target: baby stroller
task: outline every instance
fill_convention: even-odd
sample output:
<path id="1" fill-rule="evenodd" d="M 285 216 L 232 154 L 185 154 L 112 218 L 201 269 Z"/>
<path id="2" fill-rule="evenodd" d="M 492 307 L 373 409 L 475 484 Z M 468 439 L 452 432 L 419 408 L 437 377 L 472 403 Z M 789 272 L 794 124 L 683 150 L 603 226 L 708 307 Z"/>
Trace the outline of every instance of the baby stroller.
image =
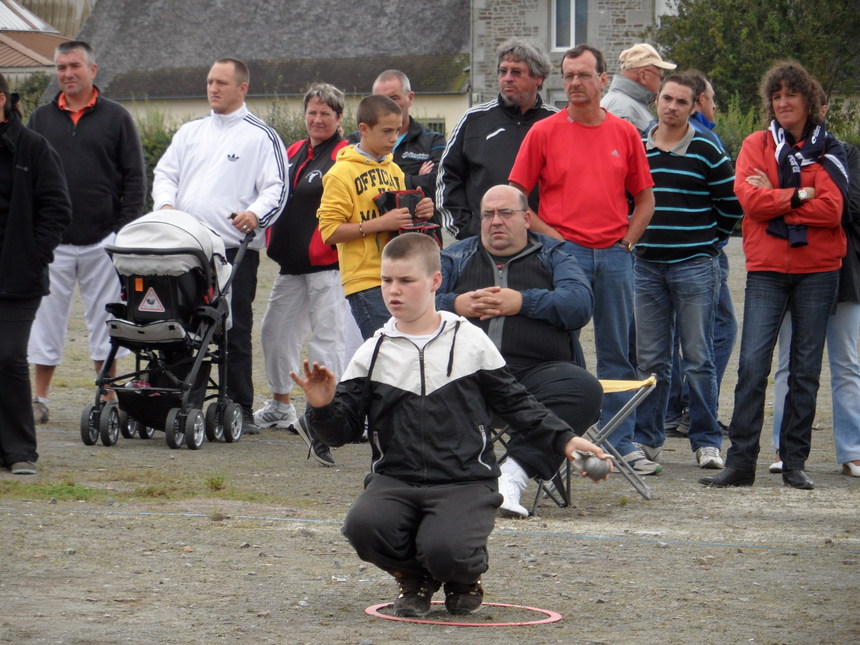
<path id="1" fill-rule="evenodd" d="M 86 445 L 94 445 L 99 437 L 105 446 L 115 445 L 120 433 L 128 439 L 136 434 L 149 440 L 157 429 L 164 430 L 167 444 L 175 449 L 184 445 L 199 450 L 205 439 L 237 442 L 242 434 L 242 407 L 226 398 L 227 331 L 230 325 L 229 290 L 232 279 L 231 265 L 227 262 L 223 239 L 187 212 L 164 210 L 147 214 L 123 227 L 108 251 L 124 285 L 124 302 L 106 304 L 106 310 L 116 318 L 108 321 L 111 349 L 96 380 L 95 404 L 84 407 L 81 417 L 81 438 Z M 128 348 L 135 356 L 135 372 L 114 377 L 109 376 L 109 368 L 121 347 Z M 253 230 L 243 240 L 234 262 L 237 266 L 254 236 Z M 116 393 L 116 401 L 103 402 L 102 397 L 109 392 Z M 212 365 L 216 365 L 217 378 L 212 379 Z M 202 410 L 208 400 L 205 416 Z"/>

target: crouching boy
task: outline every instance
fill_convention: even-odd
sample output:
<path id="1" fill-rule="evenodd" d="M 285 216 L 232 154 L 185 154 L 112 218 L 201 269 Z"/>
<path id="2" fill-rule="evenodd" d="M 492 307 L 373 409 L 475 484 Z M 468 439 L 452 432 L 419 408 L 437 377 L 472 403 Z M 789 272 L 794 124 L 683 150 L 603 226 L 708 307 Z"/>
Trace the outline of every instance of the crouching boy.
<path id="1" fill-rule="evenodd" d="M 483 593 L 480 577 L 488 568 L 487 540 L 503 497 L 497 491 L 498 468 L 489 435 L 493 412 L 517 431 L 551 436 L 558 451 L 570 456 L 575 449 L 591 451 L 605 459 L 600 448 L 574 434 L 570 428 L 529 395 L 507 370 L 503 359 L 485 333 L 461 316 L 435 310 L 435 293 L 441 282 L 439 249 L 434 240 L 417 232 L 395 237 L 383 250 L 381 267 L 383 299 L 393 318 L 358 350 L 339 384 L 328 368 L 304 363 L 304 378 L 291 374 L 307 395 L 309 424 L 318 439 L 333 448 L 361 437 L 366 416 L 373 460 L 364 491 L 349 510 L 342 530 L 360 558 L 392 574 L 401 589 L 393 607 L 397 616 L 424 616 L 430 611 L 432 595 L 444 584 L 445 608 L 452 614 L 470 614 L 481 608 Z"/>

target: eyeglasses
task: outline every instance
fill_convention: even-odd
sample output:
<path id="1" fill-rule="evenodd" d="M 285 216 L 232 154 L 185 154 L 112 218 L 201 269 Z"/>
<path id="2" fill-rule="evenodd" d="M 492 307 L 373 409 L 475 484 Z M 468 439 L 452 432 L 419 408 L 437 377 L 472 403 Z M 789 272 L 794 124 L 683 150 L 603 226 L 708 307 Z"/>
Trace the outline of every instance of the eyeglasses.
<path id="1" fill-rule="evenodd" d="M 664 75 L 663 71 L 655 71 L 654 69 L 650 68 L 644 68 L 643 71 L 648 72 L 649 72 L 662 79 Z"/>
<path id="2" fill-rule="evenodd" d="M 491 210 L 483 210 L 480 214 L 483 221 L 491 221 L 498 215 L 503 220 L 507 220 L 514 216 L 514 214 L 525 212 L 525 209 L 495 209 Z"/>
<path id="3" fill-rule="evenodd" d="M 600 76 L 600 73 L 589 74 L 587 73 L 573 73 L 569 74 L 565 74 L 562 81 L 569 82 L 576 80 L 584 83 L 592 79 Z"/>

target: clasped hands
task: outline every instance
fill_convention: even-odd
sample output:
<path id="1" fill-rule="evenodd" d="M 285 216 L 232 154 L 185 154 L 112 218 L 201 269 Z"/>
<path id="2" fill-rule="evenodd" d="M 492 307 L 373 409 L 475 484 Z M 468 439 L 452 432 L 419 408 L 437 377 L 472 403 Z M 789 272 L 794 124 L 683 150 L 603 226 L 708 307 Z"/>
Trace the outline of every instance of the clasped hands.
<path id="1" fill-rule="evenodd" d="M 484 320 L 499 316 L 515 315 L 520 312 L 522 305 L 522 293 L 513 289 L 492 286 L 464 293 L 455 298 L 455 312 L 467 318 L 477 318 Z"/>

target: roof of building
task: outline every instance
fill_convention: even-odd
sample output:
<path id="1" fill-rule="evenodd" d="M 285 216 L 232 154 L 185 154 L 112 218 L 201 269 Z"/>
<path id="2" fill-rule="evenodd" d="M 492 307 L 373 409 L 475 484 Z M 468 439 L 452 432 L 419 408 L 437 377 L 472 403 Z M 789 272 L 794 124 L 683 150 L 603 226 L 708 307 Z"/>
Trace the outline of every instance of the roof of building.
<path id="1" fill-rule="evenodd" d="M 353 0 L 292 0 L 282 3 L 260 0 L 229 1 L 217 3 L 221 11 L 212 11 L 213 3 L 205 0 L 148 0 L 113 0 L 97 3 L 78 37 L 94 46 L 99 66 L 98 86 L 108 96 L 117 99 L 140 98 L 199 98 L 205 96 L 205 75 L 212 63 L 223 56 L 243 59 L 252 71 L 249 96 L 301 94 L 309 83 L 316 80 L 328 81 L 348 92 L 367 92 L 378 72 L 391 67 L 407 72 L 416 92 L 459 93 L 467 91 L 470 27 L 470 4 L 459 0 L 439 0 L 419 3 L 412 0 L 394 0 L 357 7 Z"/>
<path id="2" fill-rule="evenodd" d="M 47 67 L 53 67 L 53 53 L 58 43 L 69 39 L 57 33 L 51 33 L 24 31 L 0 31 L 0 68 Z"/>

